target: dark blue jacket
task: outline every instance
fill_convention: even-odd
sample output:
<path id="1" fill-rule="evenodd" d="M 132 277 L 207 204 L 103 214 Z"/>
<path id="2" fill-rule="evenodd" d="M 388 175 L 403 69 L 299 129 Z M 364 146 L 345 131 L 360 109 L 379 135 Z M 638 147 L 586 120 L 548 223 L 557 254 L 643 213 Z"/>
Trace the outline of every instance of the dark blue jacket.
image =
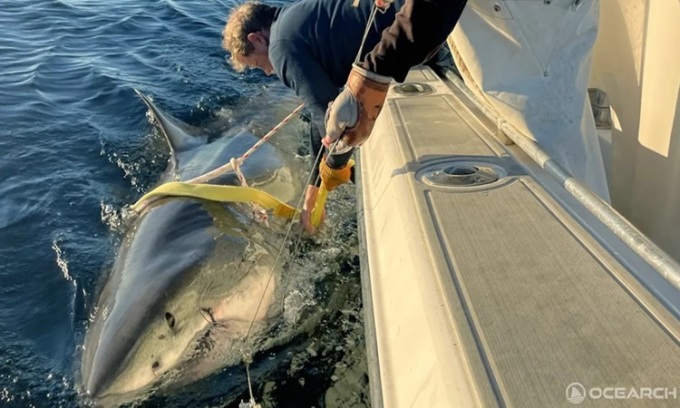
<path id="1" fill-rule="evenodd" d="M 322 136 L 325 132 L 323 120 L 328 104 L 335 98 L 346 81 L 361 44 L 364 33 L 373 5 L 373 0 L 360 0 L 357 8 L 353 6 L 354 0 L 301 0 L 278 10 L 270 30 L 269 57 L 276 73 L 286 86 L 293 89 L 307 106 Z M 399 0 L 384 14 L 378 12 L 372 25 L 363 49 L 361 59 L 380 41 L 380 33 L 393 23 L 396 11 L 404 4 L 404 0 Z"/>

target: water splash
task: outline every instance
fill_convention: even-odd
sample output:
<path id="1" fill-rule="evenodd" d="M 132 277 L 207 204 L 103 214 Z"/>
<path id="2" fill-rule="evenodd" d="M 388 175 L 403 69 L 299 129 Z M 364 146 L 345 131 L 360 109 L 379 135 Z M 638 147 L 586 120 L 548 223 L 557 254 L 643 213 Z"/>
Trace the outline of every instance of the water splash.
<path id="1" fill-rule="evenodd" d="M 109 227 L 109 230 L 116 235 L 123 234 L 125 230 L 125 222 L 126 218 L 124 209 L 119 208 L 113 204 L 102 202 L 100 202 L 100 217 L 102 222 Z"/>
<path id="2" fill-rule="evenodd" d="M 52 248 L 56 255 L 56 262 L 62 273 L 66 281 L 71 282 L 76 287 L 76 281 L 69 273 L 68 267 L 68 263 L 65 258 L 63 251 L 60 246 L 59 239 L 55 239 L 52 243 Z"/>

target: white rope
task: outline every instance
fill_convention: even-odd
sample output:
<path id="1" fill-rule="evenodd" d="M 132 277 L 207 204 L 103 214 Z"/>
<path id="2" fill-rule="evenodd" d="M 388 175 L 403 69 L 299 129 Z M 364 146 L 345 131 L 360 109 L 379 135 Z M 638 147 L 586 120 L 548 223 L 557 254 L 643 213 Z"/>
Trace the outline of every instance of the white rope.
<path id="1" fill-rule="evenodd" d="M 374 4 L 366 27 L 363 36 L 361 44 L 358 52 L 355 59 L 355 63 L 360 63 L 361 55 L 369 32 L 372 24 L 375 18 L 378 8 L 375 4 Z"/>
<path id="2" fill-rule="evenodd" d="M 288 241 L 293 225 L 293 221 L 291 218 L 287 230 L 266 284 L 251 321 L 244 341 L 244 345 L 248 342 L 254 323 L 274 274 L 274 272 L 280 261 L 284 246 Z M 365 30 L 363 36 L 361 44 L 355 60 L 355 64 L 359 62 L 364 46 L 365 42 L 378 9 L 374 4 Z M 234 164 L 230 163 L 229 164 L 189 181 L 192 182 L 203 182 L 215 177 L 234 168 Z M 245 366 L 251 400 L 247 403 L 241 402 L 238 408 L 254 408 L 257 406 L 254 399 L 250 378 L 249 363 L 246 361 Z M 288 120 L 293 114 L 302 109 L 304 105 L 300 105 L 294 112 L 270 132 L 274 132 L 280 126 Z M 246 158 L 259 146 L 257 144 L 238 160 L 242 162 Z M 339 137 L 329 149 L 328 157 L 335 151 L 336 147 L 340 141 Z M 321 148 L 313 162 L 315 166 L 319 160 L 324 149 Z M 296 206 L 299 209 L 305 197 L 305 189 L 302 194 Z M 310 184 L 311 179 L 314 172 L 310 172 L 306 186 Z M 297 243 L 302 232 L 302 228 L 298 231 Z M 320 175 L 317 175 L 314 185 L 318 182 Z M 244 354 L 244 361 L 248 358 Z M 265 141 L 263 136 L 262 144 Z M 295 253 L 296 248 L 291 253 Z"/>
<path id="3" fill-rule="evenodd" d="M 261 307 L 268 288 L 274 275 L 274 272 L 280 261 L 283 250 L 289 239 L 293 224 L 293 219 L 290 219 L 287 230 L 262 294 L 250 323 L 247 333 L 244 339 L 244 346 L 248 342 L 257 315 Z M 263 139 L 237 161 L 232 160 L 229 164 L 189 181 L 192 182 L 201 182 L 206 181 L 232 169 L 237 167 L 239 163 L 250 155 L 260 145 L 266 141 L 263 136 Z M 238 408 L 257 408 L 252 391 L 252 387 L 249 368 L 248 357 L 244 355 L 245 366 L 250 396 L 249 403 L 241 402 Z M 359 62 L 364 46 L 365 42 L 378 9 L 374 4 L 369 18 L 355 62 Z M 270 133 L 275 132 L 281 126 L 288 121 L 291 116 L 296 113 L 305 106 L 301 104 L 298 108 L 273 129 Z M 330 148 L 328 156 L 332 155 L 341 139 L 337 139 Z M 295 208 L 300 208 L 305 197 L 306 190 L 303 189 L 302 194 Z M 315 166 L 319 160 L 324 149 L 321 148 L 313 162 Z M 310 185 L 311 178 L 314 172 L 310 172 L 306 186 Z M 297 243 L 302 233 L 302 227 L 298 232 Z M 314 185 L 318 182 L 320 175 L 317 175 Z M 290 253 L 294 253 L 297 248 L 297 244 L 295 249 Z"/>
<path id="4" fill-rule="evenodd" d="M 279 130 L 304 108 L 305 104 L 301 104 L 275 126 L 256 143 L 245 153 L 237 159 L 239 166 L 261 146 L 265 143 Z M 204 183 L 223 174 L 233 170 L 233 166 L 231 162 L 220 167 L 202 175 L 187 181 L 187 183 Z"/>
<path id="5" fill-rule="evenodd" d="M 261 297 L 252 318 L 246 335 L 243 342 L 244 346 L 243 351 L 243 355 L 250 396 L 250 402 L 242 402 L 239 404 L 239 408 L 259 408 L 259 404 L 256 404 L 252 391 L 252 387 L 249 366 L 250 356 L 246 355 L 247 343 L 250 338 L 251 332 L 256 319 L 269 286 L 272 280 L 275 271 L 281 259 L 281 255 L 285 246 L 287 243 L 291 233 L 294 222 L 293 218 L 288 222 L 288 227 L 282 243 L 277 252 L 277 256 L 272 267 Z M 305 197 L 305 190 L 303 190 L 302 194 L 295 208 L 300 208 L 301 205 Z M 313 163 L 317 162 L 323 151 L 321 148 Z M 313 172 L 311 172 L 307 180 L 306 186 L 308 186 L 311 180 Z M 302 229 L 299 230 L 296 242 L 299 242 L 299 239 L 302 233 Z M 297 252 L 297 244 L 294 249 L 291 253 Z M 316 176 L 315 185 L 320 176 Z"/>
<path id="6" fill-rule="evenodd" d="M 239 405 L 239 408 L 261 408 L 261 405 L 257 403 L 255 401 L 252 389 L 252 384 L 249 369 L 249 363 L 246 362 L 246 372 L 248 385 L 249 393 L 250 398 L 248 402 L 241 401 Z"/>
<path id="7" fill-rule="evenodd" d="M 234 169 L 236 165 L 240 166 L 249 157 L 261 146 L 266 142 L 279 130 L 304 108 L 305 104 L 301 104 L 266 134 L 245 153 L 234 162 L 233 159 L 228 163 L 220 167 L 202 175 L 186 181 L 187 183 L 200 184 L 209 181 Z M 135 207 L 137 214 L 142 214 L 150 205 L 163 198 L 163 196 L 158 196 L 146 200 Z"/>

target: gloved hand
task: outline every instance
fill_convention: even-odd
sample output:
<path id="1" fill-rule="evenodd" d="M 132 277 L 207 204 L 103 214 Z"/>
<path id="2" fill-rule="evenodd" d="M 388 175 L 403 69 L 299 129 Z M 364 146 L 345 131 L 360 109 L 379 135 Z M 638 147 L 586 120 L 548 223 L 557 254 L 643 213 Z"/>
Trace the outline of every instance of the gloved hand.
<path id="1" fill-rule="evenodd" d="M 368 139 L 385 100 L 391 78 L 372 73 L 356 64 L 354 64 L 347 81 L 345 88 L 331 104 L 326 112 L 325 123 L 327 134 L 323 143 L 329 145 L 342 136 L 342 140 L 350 146 L 360 146 Z"/>
<path id="2" fill-rule="evenodd" d="M 335 168 L 329 167 L 325 158 L 321 160 L 319 167 L 319 174 L 324 186 L 329 192 L 341 185 L 348 182 L 351 176 L 351 164 L 345 164 L 342 168 Z"/>

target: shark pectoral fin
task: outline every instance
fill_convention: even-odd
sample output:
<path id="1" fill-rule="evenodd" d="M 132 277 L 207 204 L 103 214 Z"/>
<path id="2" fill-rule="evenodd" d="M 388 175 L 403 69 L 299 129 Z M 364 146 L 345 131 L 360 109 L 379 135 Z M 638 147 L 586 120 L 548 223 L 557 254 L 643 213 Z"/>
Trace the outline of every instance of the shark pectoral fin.
<path id="1" fill-rule="evenodd" d="M 158 187 L 146 194 L 131 207 L 135 211 L 140 212 L 146 207 L 147 201 L 152 200 L 158 197 L 170 196 L 195 198 L 213 201 L 222 202 L 255 203 L 260 205 L 266 209 L 272 211 L 274 215 L 289 219 L 295 218 L 299 214 L 299 210 L 292 207 L 263 191 L 248 187 L 234 186 L 227 186 L 207 184 L 194 184 L 179 182 L 169 182 Z"/>

